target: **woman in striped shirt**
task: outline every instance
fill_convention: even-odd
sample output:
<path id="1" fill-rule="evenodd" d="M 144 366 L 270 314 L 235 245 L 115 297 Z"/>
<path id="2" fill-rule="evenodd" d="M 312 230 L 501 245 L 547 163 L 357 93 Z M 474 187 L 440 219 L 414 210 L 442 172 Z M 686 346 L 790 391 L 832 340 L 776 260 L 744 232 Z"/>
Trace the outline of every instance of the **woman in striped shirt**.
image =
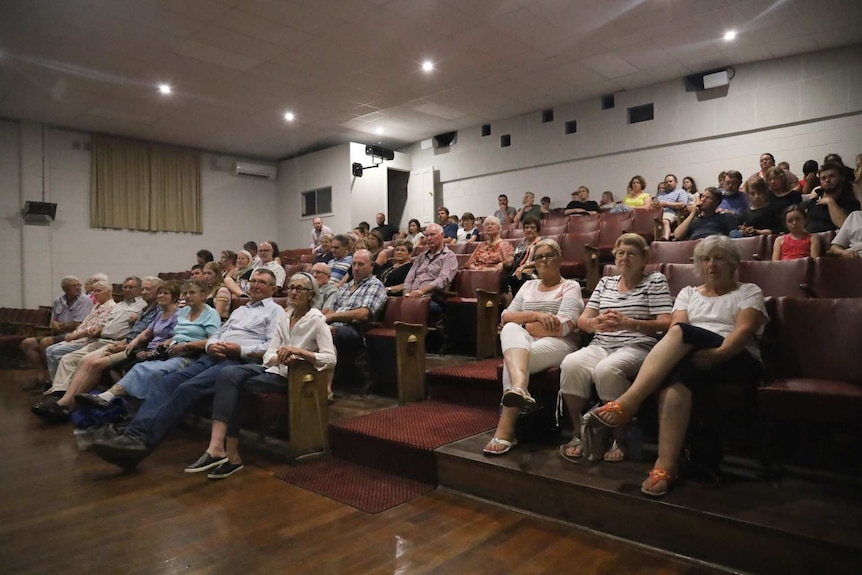
<path id="1" fill-rule="evenodd" d="M 577 347 L 574 335 L 576 319 L 584 309 L 580 287 L 576 281 L 563 279 L 560 273 L 561 249 L 553 239 L 542 239 L 535 245 L 534 260 L 538 279 L 526 282 L 502 316 L 501 345 L 504 357 L 502 412 L 494 437 L 483 450 L 488 455 L 501 455 L 508 452 L 515 444 L 515 423 L 520 412 L 535 406 L 535 401 L 528 392 L 529 375 L 557 365 Z"/>
<path id="2" fill-rule="evenodd" d="M 657 343 L 657 337 L 669 328 L 672 309 L 672 302 L 667 281 L 663 274 L 656 272 L 644 274 L 648 258 L 648 247 L 641 235 L 629 233 L 620 236 L 614 245 L 615 263 L 620 275 L 604 276 L 592 294 L 584 312 L 577 320 L 577 326 L 582 332 L 594 334 L 591 344 L 569 355 L 562 361 L 560 391 L 576 430 L 572 441 L 560 447 L 560 453 L 566 460 L 577 461 L 584 456 L 579 433 L 581 420 L 580 414 L 591 394 L 591 384 L 595 384 L 598 396 L 604 402 L 615 400 L 628 389 L 651 348 Z M 606 461 L 614 462 L 624 460 L 625 427 L 620 427 L 615 430 L 615 441 L 602 458 Z"/>

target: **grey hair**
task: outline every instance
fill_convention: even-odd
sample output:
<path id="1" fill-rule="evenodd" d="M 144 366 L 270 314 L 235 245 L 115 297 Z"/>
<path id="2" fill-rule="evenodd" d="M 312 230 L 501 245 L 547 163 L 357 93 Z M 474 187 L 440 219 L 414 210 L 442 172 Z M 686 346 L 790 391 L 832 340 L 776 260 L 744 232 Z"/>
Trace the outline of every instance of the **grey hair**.
<path id="1" fill-rule="evenodd" d="M 501 224 L 500 219 L 495 216 L 488 216 L 484 218 L 483 222 L 483 226 L 487 224 L 495 224 L 498 226 L 502 225 Z"/>
<path id="2" fill-rule="evenodd" d="M 543 246 L 548 246 L 552 251 L 554 256 L 561 257 L 561 249 L 558 243 L 554 239 L 550 238 L 544 238 L 536 242 L 533 252 L 535 254 L 538 249 Z"/>
<path id="3" fill-rule="evenodd" d="M 79 282 L 80 284 L 80 280 L 76 277 L 71 275 L 66 275 L 68 276 L 64 276 L 61 280 L 61 289 L 65 289 L 70 283 Z"/>
<path id="4" fill-rule="evenodd" d="M 91 283 L 92 287 L 99 287 L 109 292 L 113 292 L 113 286 L 111 282 L 106 279 L 100 279 Z"/>
<path id="5" fill-rule="evenodd" d="M 126 278 L 125 278 L 124 282 L 129 281 L 134 281 L 139 289 L 142 285 L 142 281 L 140 277 L 136 276 L 130 276 Z"/>
<path id="6" fill-rule="evenodd" d="M 108 276 L 106 274 L 102 273 L 97 273 L 93 275 L 87 280 L 87 281 L 91 283 L 91 284 L 96 282 L 99 281 L 110 281 Z"/>
<path id="7" fill-rule="evenodd" d="M 150 282 L 156 290 L 165 282 L 162 279 L 156 276 L 145 276 L 142 281 L 141 285 L 145 282 Z"/>
<path id="8" fill-rule="evenodd" d="M 309 284 L 313 290 L 313 297 L 311 298 L 310 307 L 318 307 L 321 299 L 319 286 L 313 276 L 307 272 L 297 272 L 291 276 L 289 282 L 295 279 L 303 279 L 309 282 Z"/>
<path id="9" fill-rule="evenodd" d="M 740 254 L 733 240 L 727 236 L 717 234 L 708 236 L 700 241 L 695 248 L 693 254 L 693 262 L 695 265 L 695 269 L 699 271 L 704 258 L 715 252 L 722 252 L 735 270 L 741 259 Z"/>

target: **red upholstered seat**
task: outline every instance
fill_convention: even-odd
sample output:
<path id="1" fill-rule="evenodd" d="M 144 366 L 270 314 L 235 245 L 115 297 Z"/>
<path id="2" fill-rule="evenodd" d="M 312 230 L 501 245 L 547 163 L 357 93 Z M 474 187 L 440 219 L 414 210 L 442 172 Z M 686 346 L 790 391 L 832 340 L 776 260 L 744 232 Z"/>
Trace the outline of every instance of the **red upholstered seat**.
<path id="1" fill-rule="evenodd" d="M 696 286 L 701 285 L 703 281 L 696 271 L 694 264 L 664 264 L 664 273 L 667 277 L 671 295 L 674 299 L 685 286 Z"/>
<path id="2" fill-rule="evenodd" d="M 814 298 L 862 298 L 862 258 L 849 259 L 829 256 L 817 258 L 814 262 L 811 283 L 811 288 Z"/>
<path id="3" fill-rule="evenodd" d="M 640 235 L 645 238 L 648 243 L 653 242 L 656 236 L 658 226 L 661 226 L 662 208 L 659 207 L 655 208 L 634 210 L 632 224 L 629 231 Z"/>
<path id="4" fill-rule="evenodd" d="M 801 259 L 777 261 L 741 261 L 738 268 L 738 278 L 740 282 L 756 284 L 762 289 L 765 297 L 794 297 L 803 298 L 808 297 L 813 261 L 810 257 Z"/>
<path id="5" fill-rule="evenodd" d="M 599 214 L 592 215 L 570 216 L 568 221 L 566 233 L 575 233 L 592 232 L 597 230 L 601 219 Z"/>
<path id="6" fill-rule="evenodd" d="M 650 246 L 650 263 L 667 263 L 687 264 L 692 262 L 694 249 L 701 240 L 688 240 L 686 241 L 669 241 L 653 242 Z"/>
<path id="7" fill-rule="evenodd" d="M 771 253 L 767 254 L 767 249 L 768 240 L 767 236 L 756 235 L 756 236 L 737 238 L 733 239 L 734 244 L 740 254 L 740 260 L 771 260 Z"/>
<path id="8" fill-rule="evenodd" d="M 592 232 L 574 233 L 568 233 L 562 236 L 559 243 L 562 253 L 562 259 L 560 267 L 562 276 L 566 278 L 584 278 L 586 274 L 586 262 L 588 257 L 586 251 L 586 245 L 595 245 L 599 231 Z"/>

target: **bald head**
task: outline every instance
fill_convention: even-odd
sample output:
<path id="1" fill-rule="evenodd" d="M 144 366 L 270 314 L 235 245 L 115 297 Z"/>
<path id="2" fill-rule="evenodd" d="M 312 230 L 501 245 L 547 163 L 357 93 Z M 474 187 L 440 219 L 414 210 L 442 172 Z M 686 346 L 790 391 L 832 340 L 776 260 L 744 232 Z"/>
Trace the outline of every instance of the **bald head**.
<path id="1" fill-rule="evenodd" d="M 442 248 L 443 242 L 443 228 L 439 224 L 433 223 L 427 226 L 425 232 L 426 243 L 428 244 L 430 249 L 434 252 L 438 251 Z"/>
<path id="2" fill-rule="evenodd" d="M 258 255 L 262 263 L 266 264 L 274 259 L 273 246 L 268 242 L 263 242 L 258 245 Z"/>
<path id="3" fill-rule="evenodd" d="M 370 276 L 373 270 L 372 265 L 372 257 L 370 252 L 366 249 L 359 249 L 354 252 L 352 267 L 354 280 L 358 283 Z"/>
<path id="4" fill-rule="evenodd" d="M 327 284 L 331 276 L 331 269 L 329 265 L 323 262 L 319 262 L 312 265 L 311 272 L 318 286 L 322 287 L 323 285 Z"/>

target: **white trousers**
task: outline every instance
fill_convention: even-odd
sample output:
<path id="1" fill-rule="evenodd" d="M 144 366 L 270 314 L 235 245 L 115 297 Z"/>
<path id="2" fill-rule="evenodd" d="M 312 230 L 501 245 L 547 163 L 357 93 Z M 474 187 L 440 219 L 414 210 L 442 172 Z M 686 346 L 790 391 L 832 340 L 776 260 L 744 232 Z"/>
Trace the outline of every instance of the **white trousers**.
<path id="1" fill-rule="evenodd" d="M 512 323 L 506 323 L 503 328 L 500 336 L 502 349 L 504 353 L 509 349 L 524 349 L 530 351 L 530 357 L 528 367 L 528 373 L 533 374 L 554 366 L 558 366 L 563 359 L 577 349 L 576 343 L 569 338 L 551 337 L 534 338 L 522 327 L 518 324 Z M 503 374 L 503 388 L 504 392 L 512 387 L 511 380 L 504 361 Z"/>
<path id="2" fill-rule="evenodd" d="M 641 347 L 624 347 L 613 351 L 609 351 L 597 345 L 590 345 L 566 356 L 561 363 L 561 378 L 560 385 L 561 393 L 577 396 L 586 399 L 590 398 L 591 384 L 594 383 L 599 397 L 602 401 L 611 401 L 616 399 L 626 391 L 630 386 L 649 351 Z"/>

